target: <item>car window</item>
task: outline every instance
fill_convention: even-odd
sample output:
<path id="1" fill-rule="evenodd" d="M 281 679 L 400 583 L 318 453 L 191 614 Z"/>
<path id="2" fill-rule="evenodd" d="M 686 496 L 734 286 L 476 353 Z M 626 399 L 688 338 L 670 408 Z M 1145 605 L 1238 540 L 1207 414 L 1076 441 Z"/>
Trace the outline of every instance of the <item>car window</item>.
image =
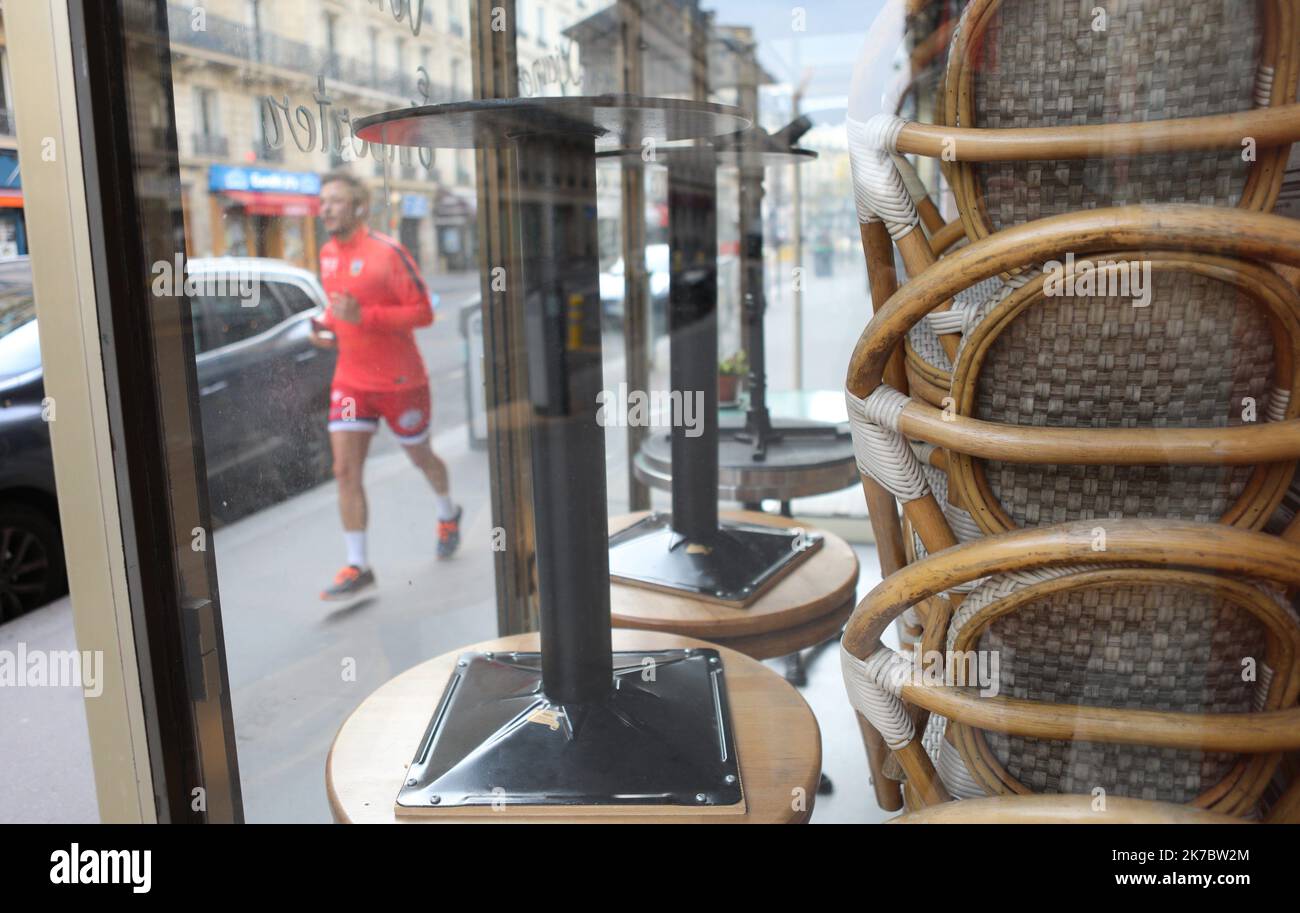
<path id="1" fill-rule="evenodd" d="M 286 315 L 293 315 L 316 307 L 319 303 L 301 287 L 293 283 L 288 282 L 270 281 L 265 284 L 267 289 L 272 289 L 283 304 L 286 310 Z"/>
<path id="2" fill-rule="evenodd" d="M 225 294 L 200 294 L 192 297 L 196 307 L 201 304 L 204 310 L 204 350 L 210 350 L 245 340 L 266 331 L 284 319 L 282 304 L 259 283 L 256 304 L 247 306 L 244 297 Z"/>

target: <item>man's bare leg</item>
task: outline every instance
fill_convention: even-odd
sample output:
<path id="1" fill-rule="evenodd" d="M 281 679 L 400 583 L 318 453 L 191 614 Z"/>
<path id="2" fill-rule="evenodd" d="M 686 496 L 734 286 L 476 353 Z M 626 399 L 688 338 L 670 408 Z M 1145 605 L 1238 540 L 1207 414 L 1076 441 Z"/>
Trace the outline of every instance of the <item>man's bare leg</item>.
<path id="1" fill-rule="evenodd" d="M 462 510 L 452 502 L 449 489 L 449 477 L 446 465 L 432 450 L 431 442 L 427 439 L 416 444 L 404 445 L 403 448 L 411 461 L 425 476 L 434 490 L 437 507 L 438 527 L 438 540 L 437 553 L 440 558 L 450 557 L 458 546 L 460 538 L 459 523 Z"/>
<path id="2" fill-rule="evenodd" d="M 374 585 L 374 576 L 368 565 L 366 546 L 367 505 L 362 481 L 364 464 L 374 431 L 353 431 L 333 431 L 330 436 L 333 459 L 333 469 L 338 488 L 339 509 L 347 552 L 347 564 L 336 576 L 333 583 L 321 593 L 323 599 L 331 601 L 347 600 Z"/>
<path id="3" fill-rule="evenodd" d="M 421 470 L 437 494 L 445 496 L 449 495 L 449 475 L 445 462 L 433 452 L 430 440 L 426 439 L 420 443 L 402 446 L 408 457 L 415 466 Z"/>
<path id="4" fill-rule="evenodd" d="M 333 458 L 333 473 L 338 486 L 339 509 L 344 531 L 365 531 L 367 523 L 367 505 L 362 481 L 364 464 L 373 435 L 371 431 L 332 431 L 330 435 Z"/>

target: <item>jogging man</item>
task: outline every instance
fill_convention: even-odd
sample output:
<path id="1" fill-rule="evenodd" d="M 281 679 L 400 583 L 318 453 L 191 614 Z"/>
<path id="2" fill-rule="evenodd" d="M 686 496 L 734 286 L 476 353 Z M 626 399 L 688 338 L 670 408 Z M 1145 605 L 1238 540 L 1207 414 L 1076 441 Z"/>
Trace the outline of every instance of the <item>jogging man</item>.
<path id="1" fill-rule="evenodd" d="M 437 557 L 450 557 L 458 547 L 461 509 L 452 503 L 446 465 L 430 448 L 431 399 L 428 377 L 413 336 L 413 329 L 431 324 L 434 318 L 429 293 L 409 252 L 396 241 L 366 227 L 368 192 L 360 181 L 344 171 L 325 176 L 320 193 L 320 217 L 330 238 L 320 249 L 320 276 L 329 301 L 325 316 L 312 327 L 312 343 L 325 348 L 337 347 L 338 357 L 330 395 L 329 430 L 348 562 L 321 595 L 324 600 L 345 600 L 375 585 L 376 579 L 368 561 L 366 545 L 367 506 L 361 475 L 371 441 L 382 417 L 416 467 L 420 469 L 433 487 L 438 523 Z"/>

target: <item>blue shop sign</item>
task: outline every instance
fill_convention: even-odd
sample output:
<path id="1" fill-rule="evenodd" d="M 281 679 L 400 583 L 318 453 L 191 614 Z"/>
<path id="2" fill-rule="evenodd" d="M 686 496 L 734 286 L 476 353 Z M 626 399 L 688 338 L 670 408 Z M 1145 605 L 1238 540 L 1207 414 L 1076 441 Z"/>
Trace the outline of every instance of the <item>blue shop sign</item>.
<path id="1" fill-rule="evenodd" d="M 236 166 L 214 165 L 210 167 L 209 189 L 213 191 L 242 191 L 287 193 L 307 195 L 316 195 L 320 193 L 321 181 L 317 174 L 266 170 Z"/>
<path id="2" fill-rule="evenodd" d="M 408 193 L 401 196 L 401 215 L 405 218 L 424 218 L 429 214 L 430 210 L 428 197 L 422 194 L 414 194 Z"/>
<path id="3" fill-rule="evenodd" d="M 9 189 L 21 189 L 21 175 L 19 167 L 17 153 L 12 151 L 2 151 L 0 155 L 0 188 Z"/>

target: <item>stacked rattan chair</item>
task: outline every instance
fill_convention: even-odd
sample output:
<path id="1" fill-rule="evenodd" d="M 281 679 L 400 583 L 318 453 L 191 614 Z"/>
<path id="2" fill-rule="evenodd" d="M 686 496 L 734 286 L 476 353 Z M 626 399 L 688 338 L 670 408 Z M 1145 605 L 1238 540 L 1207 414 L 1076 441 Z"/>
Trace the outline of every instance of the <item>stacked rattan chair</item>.
<path id="1" fill-rule="evenodd" d="M 1282 752 L 1300 748 L 1300 624 L 1287 593 L 1300 586 L 1300 543 L 1261 532 L 1279 511 L 1300 459 L 1300 300 L 1288 270 L 1300 264 L 1300 223 L 1265 213 L 1274 205 L 1290 143 L 1300 137 L 1300 106 L 1292 105 L 1300 55 L 1299 11 L 1290 2 L 1113 0 L 1102 31 L 1089 4 L 1063 0 L 974 0 L 954 33 L 944 84 L 947 126 L 908 124 L 887 115 L 849 126 L 855 185 L 876 314 L 854 352 L 846 388 L 861 473 L 886 578 L 857 608 L 843 638 L 846 686 L 860 714 L 881 805 L 898 808 L 897 777 L 911 808 L 964 798 L 1051 793 L 1123 798 L 1183 804 L 1237 817 L 1300 818 L 1300 787 L 1285 775 Z M 960 212 L 960 227 L 921 231 L 905 153 L 941 157 Z M 938 681 L 914 673 L 937 651 L 998 657 L 983 698 L 962 685 L 951 657 Z M 897 619 L 922 640 L 911 655 L 884 648 L 879 637 Z M 1091 292 L 1101 284 L 1142 275 L 1150 298 Z M 895 247 L 910 278 L 896 289 Z"/>

